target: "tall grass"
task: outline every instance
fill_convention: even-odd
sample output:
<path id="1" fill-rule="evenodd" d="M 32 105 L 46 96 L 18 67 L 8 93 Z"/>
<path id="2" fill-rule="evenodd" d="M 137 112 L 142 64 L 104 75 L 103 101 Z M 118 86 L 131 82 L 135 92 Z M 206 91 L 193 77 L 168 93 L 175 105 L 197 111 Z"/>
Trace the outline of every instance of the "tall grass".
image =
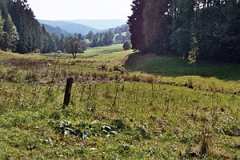
<path id="1" fill-rule="evenodd" d="M 224 80 L 211 77 L 203 77 L 199 75 L 176 76 L 180 67 L 176 64 L 176 74 L 166 76 L 159 73 L 152 74 L 141 72 L 129 64 L 125 65 L 131 72 L 124 68 L 118 68 L 124 65 L 125 57 L 130 54 L 118 48 L 115 54 L 117 46 L 109 47 L 90 50 L 74 60 L 61 56 L 57 60 L 52 57 L 38 55 L 36 59 L 31 56 L 19 56 L 12 55 L 8 57 L 11 53 L 1 53 L 5 58 L 1 60 L 0 107 L 0 134 L 0 159 L 7 159 L 189 159 L 193 158 L 212 159 L 238 159 L 240 154 L 239 145 L 240 126 L 239 111 L 239 82 L 233 79 L 229 80 Z M 73 77 L 74 80 L 70 105 L 62 110 L 65 82 L 67 77 Z M 106 50 L 106 54 L 112 55 L 101 60 L 86 57 L 95 54 L 102 54 Z M 142 67 L 146 64 L 150 65 L 152 55 L 148 55 L 148 60 L 141 57 Z M 168 64 L 173 67 L 175 62 L 182 60 L 168 58 Z M 168 57 L 154 57 L 154 60 L 159 59 L 159 63 L 164 63 L 160 60 Z M 156 64 L 155 70 L 161 64 Z"/>

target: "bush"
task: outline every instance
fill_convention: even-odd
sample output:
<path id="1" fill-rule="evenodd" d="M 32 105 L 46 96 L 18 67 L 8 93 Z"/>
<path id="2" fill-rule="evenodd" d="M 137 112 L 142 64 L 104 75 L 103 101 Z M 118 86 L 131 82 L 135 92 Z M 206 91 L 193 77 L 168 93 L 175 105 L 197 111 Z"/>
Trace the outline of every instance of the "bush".
<path id="1" fill-rule="evenodd" d="M 129 41 L 125 41 L 123 45 L 123 49 L 126 50 L 130 50 L 131 48 L 131 43 Z"/>

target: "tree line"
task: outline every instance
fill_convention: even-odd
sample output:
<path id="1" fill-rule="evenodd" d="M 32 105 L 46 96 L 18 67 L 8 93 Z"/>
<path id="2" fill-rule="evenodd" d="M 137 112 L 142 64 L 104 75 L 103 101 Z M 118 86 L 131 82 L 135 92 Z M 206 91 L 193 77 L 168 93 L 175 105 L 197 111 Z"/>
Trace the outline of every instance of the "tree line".
<path id="1" fill-rule="evenodd" d="M 105 46 L 110 45 L 114 43 L 114 39 L 115 35 L 122 35 L 123 32 L 126 32 L 126 37 L 129 37 L 130 39 L 130 34 L 128 25 L 126 24 L 122 25 L 115 28 L 109 29 L 110 30 L 100 33 L 94 33 L 91 31 L 84 37 L 89 40 L 90 43 L 89 44 L 90 47 Z"/>
<path id="2" fill-rule="evenodd" d="M 240 62 L 240 1 L 238 0 L 133 0 L 131 5 L 133 13 L 128 19 L 131 35 L 132 48 L 136 50 L 145 51 L 177 56 L 181 56 L 185 58 L 191 58 L 217 61 L 236 62 L 234 63 Z"/>
<path id="3" fill-rule="evenodd" d="M 20 53 L 28 53 L 32 52 L 43 53 L 57 52 L 58 51 L 65 52 L 73 54 L 75 59 L 76 53 L 81 53 L 85 51 L 88 46 L 93 47 L 100 46 L 104 46 L 113 44 L 113 39 L 115 35 L 116 30 L 126 30 L 126 25 L 112 29 L 107 30 L 101 33 L 96 33 L 96 34 L 91 31 L 85 36 L 79 33 L 73 34 L 63 34 L 59 35 L 56 33 L 52 33 L 48 32 L 45 26 L 40 24 L 35 17 L 34 13 L 27 2 L 27 0 L 11 0 L 13 1 L 5 0 L 1 0 L 0 5 L 0 49 L 6 51 L 10 51 Z"/>
<path id="4" fill-rule="evenodd" d="M 51 50 L 52 45 L 54 45 L 52 37 L 45 31 L 44 26 L 41 26 L 38 22 L 34 17 L 35 17 L 33 12 L 27 3 L 27 0 L 15 0 L 11 1 L 7 0 L 1 0 L 0 5 L 0 49 L 7 51 L 11 51 L 21 53 L 26 53 L 36 51 L 43 51 L 43 52 Z"/>

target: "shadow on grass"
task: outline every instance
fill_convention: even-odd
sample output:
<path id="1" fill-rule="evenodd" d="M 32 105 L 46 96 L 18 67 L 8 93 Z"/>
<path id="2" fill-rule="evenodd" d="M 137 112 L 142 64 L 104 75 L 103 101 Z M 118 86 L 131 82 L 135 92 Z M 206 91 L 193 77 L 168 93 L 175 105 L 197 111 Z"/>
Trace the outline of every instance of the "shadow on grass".
<path id="1" fill-rule="evenodd" d="M 194 63 L 190 63 L 186 60 L 180 58 L 174 57 L 161 56 L 153 54 L 145 54 L 138 52 L 130 55 L 125 63 L 124 67 L 130 71 L 140 71 L 156 75 L 168 77 L 175 77 L 191 75 L 205 77 L 215 77 L 222 80 L 236 80 L 234 81 L 240 80 L 240 74 L 239 70 L 240 68 L 240 64 L 236 64 L 220 63 L 205 61 L 198 61 Z"/>

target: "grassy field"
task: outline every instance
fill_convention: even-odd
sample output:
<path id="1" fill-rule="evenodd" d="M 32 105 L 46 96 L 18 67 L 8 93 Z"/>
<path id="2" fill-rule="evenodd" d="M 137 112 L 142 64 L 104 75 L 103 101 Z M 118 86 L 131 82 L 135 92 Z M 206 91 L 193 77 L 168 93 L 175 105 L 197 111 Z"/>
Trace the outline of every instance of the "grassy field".
<path id="1" fill-rule="evenodd" d="M 190 63 L 180 58 L 158 56 L 153 54 L 132 53 L 132 51 L 123 51 L 122 45 L 112 45 L 114 46 L 89 49 L 85 53 L 77 55 L 77 59 L 72 59 L 71 55 L 64 54 L 57 56 L 53 54 L 45 55 L 37 55 L 33 54 L 21 55 L 0 51 L 0 149 L 0 159 L 130 159 L 240 159 L 240 78 L 240 65 L 234 64 L 221 64 L 206 62 Z M 72 90 L 70 105 L 64 108 L 63 102 L 66 80 L 69 76 L 74 79 Z"/>

